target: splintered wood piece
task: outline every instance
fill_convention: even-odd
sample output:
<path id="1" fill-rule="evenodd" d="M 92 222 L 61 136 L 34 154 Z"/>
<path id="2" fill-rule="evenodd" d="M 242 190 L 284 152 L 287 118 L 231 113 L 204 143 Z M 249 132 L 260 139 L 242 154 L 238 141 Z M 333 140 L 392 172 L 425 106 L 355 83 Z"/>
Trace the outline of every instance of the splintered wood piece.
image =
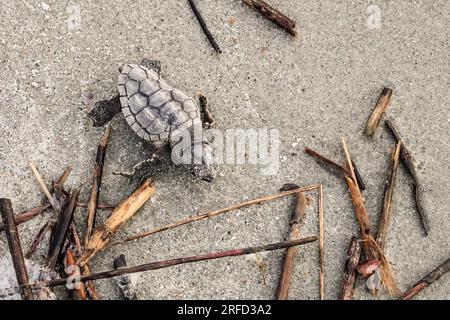
<path id="1" fill-rule="evenodd" d="M 294 268 L 295 262 L 295 258 L 297 254 L 298 248 L 296 247 L 290 247 L 285 250 L 285 252 L 282 269 L 276 294 L 276 300 L 286 300 L 288 297 L 289 289 Z M 303 225 L 306 214 L 306 198 L 303 192 L 300 192 L 295 195 L 295 206 L 294 213 L 291 220 L 290 225 L 290 231 L 287 240 L 294 240 L 300 238 L 300 227 Z"/>
<path id="2" fill-rule="evenodd" d="M 422 194 L 422 188 L 416 172 L 415 166 L 410 152 L 406 147 L 404 143 L 402 142 L 400 158 L 403 165 L 409 174 L 412 178 L 414 182 L 414 198 L 418 212 L 421 224 L 425 234 L 427 236 L 430 230 L 427 216 L 423 208 L 422 201 L 421 202 Z M 385 123 L 386 126 L 395 139 L 398 144 L 402 140 L 397 130 L 394 125 L 390 120 L 386 120 Z"/>
<path id="3" fill-rule="evenodd" d="M 450 271 L 450 258 L 444 262 L 419 281 L 411 288 L 400 296 L 399 300 L 408 300 L 414 297 L 418 294 L 424 289 L 436 281 L 445 274 Z"/>
<path id="4" fill-rule="evenodd" d="M 105 130 L 97 149 L 97 153 L 94 168 L 92 188 L 91 190 L 90 199 L 88 203 L 87 218 L 87 223 L 85 233 L 84 244 L 87 244 L 92 233 L 93 228 L 95 223 L 95 219 L 98 206 L 98 201 L 100 192 L 101 184 L 103 173 L 104 162 L 106 154 L 106 150 L 109 142 L 109 138 L 112 126 L 108 125 Z"/>
<path id="5" fill-rule="evenodd" d="M 66 252 L 66 272 L 68 272 L 67 276 L 71 277 L 72 278 L 77 278 L 81 276 L 80 270 L 78 266 L 76 265 L 75 260 L 75 258 L 72 249 L 68 248 Z M 83 283 L 84 282 L 79 282 L 75 285 L 78 287 L 72 290 L 71 291 L 74 299 L 81 300 L 87 300 L 86 288 L 85 287 Z"/>
<path id="6" fill-rule="evenodd" d="M 367 135 L 372 136 L 376 131 L 379 125 L 380 121 L 384 114 L 390 102 L 393 93 L 392 89 L 385 87 L 382 91 L 375 107 L 370 118 L 369 119 L 365 131 Z"/>
<path id="7" fill-rule="evenodd" d="M 95 280 L 115 277 L 121 275 L 141 272 L 165 268 L 183 264 L 216 259 L 227 257 L 244 255 L 287 248 L 293 246 L 303 245 L 309 243 L 319 240 L 317 236 L 312 236 L 300 239 L 253 247 L 249 247 L 241 249 L 236 249 L 205 254 L 201 255 L 179 258 L 163 261 L 150 263 L 137 266 L 124 268 L 97 273 L 93 273 L 89 275 L 80 277 L 80 281 Z M 43 285 L 50 286 L 57 286 L 66 284 L 68 279 L 63 278 L 48 281 L 43 283 Z"/>
<path id="8" fill-rule="evenodd" d="M 46 210 L 52 205 L 48 204 L 44 204 L 23 212 L 14 215 L 15 224 L 18 225 L 25 222 L 30 220 L 38 215 L 42 213 Z M 2 224 L 0 224 L 0 232 L 2 232 L 5 230 L 5 226 Z"/>
<path id="9" fill-rule="evenodd" d="M 76 189 L 67 197 L 65 202 L 58 217 L 51 240 L 46 265 L 48 269 L 53 271 L 56 267 L 62 250 L 66 239 L 67 233 L 71 223 L 80 191 L 80 189 Z"/>
<path id="10" fill-rule="evenodd" d="M 243 0 L 244 3 L 258 11 L 262 15 L 269 20 L 273 22 L 292 35 L 295 36 L 297 35 L 297 31 L 295 30 L 296 22 L 280 12 L 264 1 L 262 0 Z"/>
<path id="11" fill-rule="evenodd" d="M 106 220 L 104 224 L 96 230 L 85 247 L 84 253 L 76 263 L 82 266 L 85 265 L 96 253 L 105 248 L 119 227 L 125 223 L 140 209 L 155 192 L 155 188 L 152 184 L 150 178 L 145 180 L 143 184 L 134 191 L 130 197 L 123 202 L 112 212 L 110 217 Z"/>
<path id="12" fill-rule="evenodd" d="M 359 242 L 356 237 L 352 237 L 350 244 L 347 251 L 347 258 L 346 262 L 340 291 L 339 300 L 352 300 L 354 292 L 355 287 L 356 275 L 356 269 L 359 264 L 361 256 L 361 247 Z"/>
<path id="13" fill-rule="evenodd" d="M 319 185 L 314 185 L 310 186 L 291 189 L 274 194 L 265 196 L 258 198 L 246 201 L 239 204 L 232 205 L 224 208 L 215 210 L 202 214 L 194 215 L 182 220 L 159 227 L 153 229 L 146 232 L 131 236 L 121 241 L 114 243 L 115 244 L 121 244 L 150 236 L 155 234 L 161 232 L 168 230 L 173 229 L 180 226 L 207 219 L 218 215 L 236 210 L 253 205 L 259 204 L 276 199 L 301 192 L 304 192 L 316 189 L 320 187 Z"/>
<path id="14" fill-rule="evenodd" d="M 305 147 L 305 153 L 306 153 L 314 158 L 318 164 L 327 169 L 336 176 L 340 178 L 344 178 L 347 176 L 351 176 L 351 172 L 342 166 L 311 149 L 307 147 Z"/>
<path id="15" fill-rule="evenodd" d="M 378 233 L 376 239 L 379 247 L 384 250 L 385 241 L 386 239 L 388 226 L 390 222 L 391 213 L 392 209 L 393 196 L 395 187 L 398 165 L 399 165 L 400 151 L 402 143 L 401 144 L 401 140 L 393 150 L 391 158 L 391 163 L 388 178 L 386 181 L 385 188 L 383 204 L 383 208 L 380 217 L 378 228 Z"/>
<path id="16" fill-rule="evenodd" d="M 15 223 L 11 201 L 9 199 L 1 198 L 0 201 L 0 213 L 5 227 L 5 231 L 17 280 L 21 296 L 23 300 L 34 300 L 32 289 L 29 284 L 29 279 L 21 244 L 17 227 Z"/>

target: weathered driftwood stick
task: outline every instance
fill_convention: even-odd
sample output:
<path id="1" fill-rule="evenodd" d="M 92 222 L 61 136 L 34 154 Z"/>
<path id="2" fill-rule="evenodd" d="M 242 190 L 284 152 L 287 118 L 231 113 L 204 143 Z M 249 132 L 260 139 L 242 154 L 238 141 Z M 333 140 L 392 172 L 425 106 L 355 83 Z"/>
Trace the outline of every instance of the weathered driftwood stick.
<path id="1" fill-rule="evenodd" d="M 381 250 L 385 250 L 384 249 L 388 226 L 390 222 L 392 207 L 393 197 L 396 180 L 398 165 L 399 165 L 400 151 L 402 143 L 401 144 L 401 140 L 394 149 L 391 156 L 391 161 L 390 168 L 387 181 L 386 179 L 384 196 L 382 212 L 381 211 L 378 227 L 378 233 L 376 239 L 376 241 Z"/>
<path id="2" fill-rule="evenodd" d="M 320 300 L 325 300 L 325 296 L 324 267 L 324 214 L 323 193 L 323 189 L 322 184 L 319 188 L 319 290 Z"/>
<path id="3" fill-rule="evenodd" d="M 57 220 L 51 240 L 47 259 L 46 264 L 49 270 L 55 270 L 59 258 L 67 235 L 68 230 L 70 226 L 80 191 L 80 189 L 75 189 L 69 196 L 66 200 L 57 219 Z"/>
<path id="4" fill-rule="evenodd" d="M 91 274 L 91 275 L 81 277 L 79 281 L 95 280 L 115 277 L 121 275 L 165 268 L 177 265 L 189 263 L 222 258 L 227 257 L 244 255 L 267 251 L 276 250 L 309 243 L 316 241 L 319 237 L 315 236 L 305 238 L 266 245 L 223 251 L 188 257 L 180 258 L 157 262 L 150 263 L 137 266 Z M 44 285 L 51 286 L 65 285 L 68 279 L 59 279 L 53 280 L 43 283 Z"/>
<path id="5" fill-rule="evenodd" d="M 376 105 L 373 111 L 371 116 L 368 121 L 365 131 L 367 135 L 372 136 L 376 131 L 379 125 L 380 121 L 386 110 L 390 102 L 393 93 L 392 89 L 385 87 L 382 91 L 380 95 Z"/>
<path id="6" fill-rule="evenodd" d="M 187 218 L 164 226 L 158 227 L 143 233 L 128 237 L 121 241 L 114 243 L 115 244 L 121 244 L 150 236 L 157 233 L 178 227 L 184 225 L 203 220 L 228 212 L 229 212 L 253 205 L 258 204 L 300 192 L 304 192 L 316 189 L 320 187 L 318 184 L 310 186 L 288 190 L 271 195 L 265 196 L 244 202 L 239 204 L 232 205 L 228 207 L 216 210 L 211 211 L 207 213 L 195 215 L 191 216 Z"/>
<path id="7" fill-rule="evenodd" d="M 411 288 L 400 296 L 399 300 L 408 300 L 412 298 L 418 294 L 424 289 L 436 281 L 445 274 L 450 271 L 450 258 L 444 262 L 419 281 Z"/>
<path id="8" fill-rule="evenodd" d="M 77 267 L 75 259 L 74 254 L 71 248 L 66 249 L 66 269 L 67 275 L 68 277 L 77 278 L 81 276 L 80 270 L 78 266 Z M 85 287 L 83 283 L 81 282 L 82 283 L 77 283 L 75 284 L 75 288 L 71 290 L 72 296 L 74 299 L 81 300 L 87 300 L 86 288 Z"/>
<path id="9" fill-rule="evenodd" d="M 111 126 L 109 124 L 106 128 L 99 145 L 97 149 L 97 153 L 95 162 L 92 187 L 90 197 L 88 204 L 87 217 L 87 223 L 84 238 L 84 244 L 87 244 L 91 235 L 94 226 L 98 203 L 103 173 L 104 162 L 106 154 L 107 147 L 109 142 L 109 138 L 111 130 Z"/>
<path id="10" fill-rule="evenodd" d="M 276 300 L 286 300 L 288 297 L 289 289 L 294 268 L 295 262 L 295 258 L 297 254 L 298 248 L 296 247 L 288 247 L 285 251 L 281 274 L 279 280 L 276 296 Z M 294 213 L 291 220 L 290 225 L 290 230 L 288 235 L 287 240 L 294 240 L 300 238 L 300 229 L 304 222 L 306 214 L 306 197 L 303 192 L 300 192 L 295 195 L 295 204 Z"/>
<path id="11" fill-rule="evenodd" d="M 404 144 L 402 143 L 400 158 L 403 165 L 409 174 L 412 178 L 414 182 L 414 198 L 419 215 L 420 220 L 423 230 L 427 236 L 430 230 L 427 216 L 423 208 L 421 200 L 422 194 L 422 188 L 418 178 L 411 154 Z M 397 143 L 402 140 L 397 130 L 394 125 L 389 119 L 385 121 L 386 126 L 391 133 L 395 139 Z"/>
<path id="12" fill-rule="evenodd" d="M 356 181 L 356 177 L 352 163 L 350 153 L 345 139 L 343 137 L 342 142 L 343 147 L 347 160 L 347 164 L 353 177 L 346 177 L 346 181 L 349 189 L 354 207 L 355 214 L 360 228 L 361 240 L 363 243 L 363 249 L 366 260 L 382 260 L 381 271 L 381 277 L 383 283 L 391 294 L 394 295 L 398 293 L 398 289 L 396 285 L 393 273 L 388 261 L 386 259 L 382 259 L 384 256 L 383 252 L 378 246 L 375 240 L 374 240 L 369 221 L 369 217 L 365 207 L 364 200 Z"/>
<path id="13" fill-rule="evenodd" d="M 49 231 L 51 232 L 55 225 L 55 221 L 51 220 L 50 220 L 41 228 L 32 244 L 25 255 L 25 258 L 29 259 L 33 254 L 36 250 L 39 245 L 43 240 L 45 236 L 45 234 Z"/>
<path id="14" fill-rule="evenodd" d="M 358 168 L 353 160 L 352 161 L 352 165 L 355 172 L 355 176 L 360 190 L 362 191 L 366 189 L 366 188 L 365 184 L 362 178 L 362 176 Z"/>
<path id="15" fill-rule="evenodd" d="M 104 224 L 96 230 L 85 247 L 84 253 L 76 263 L 82 266 L 85 265 L 96 253 L 104 248 L 109 242 L 119 227 L 128 221 L 147 201 L 154 193 L 155 189 L 151 182 L 151 178 L 145 180 L 143 184 L 134 191 L 131 196 L 119 205 L 111 214 Z"/>
<path id="16" fill-rule="evenodd" d="M 336 176 L 340 178 L 344 178 L 347 176 L 351 176 L 351 173 L 347 169 L 333 161 L 329 159 L 315 151 L 314 151 L 307 147 L 305 147 L 305 153 L 306 153 L 314 158 L 318 164 L 327 169 Z"/>
<path id="17" fill-rule="evenodd" d="M 286 16 L 276 9 L 274 8 L 264 1 L 260 0 L 243 0 L 244 3 L 254 8 L 261 13 L 264 17 L 273 22 L 282 28 L 290 34 L 296 37 L 297 33 L 295 29 L 296 25 L 296 22 Z"/>
<path id="18" fill-rule="evenodd" d="M 352 237 L 347 253 L 347 258 L 346 262 L 339 296 L 339 300 L 352 300 L 354 292 L 355 287 L 356 273 L 356 269 L 359 264 L 361 256 L 361 247 L 359 242 L 356 237 Z"/>
<path id="19" fill-rule="evenodd" d="M 138 300 L 135 290 L 134 290 L 132 282 L 130 277 L 129 274 L 125 274 L 120 276 L 115 277 L 115 280 L 125 300 Z M 117 269 L 122 269 L 127 267 L 127 263 L 124 254 L 122 254 L 114 260 L 114 267 L 117 271 Z"/>
<path id="20" fill-rule="evenodd" d="M 36 167 L 31 161 L 29 164 L 31 169 L 37 180 L 42 190 L 46 196 L 49 202 L 56 212 L 59 212 L 59 207 L 54 200 L 46 185 Z"/>
<path id="21" fill-rule="evenodd" d="M 53 188 L 61 190 L 62 189 L 65 182 L 69 176 L 73 169 L 74 168 L 70 167 L 71 166 L 67 167 L 63 173 L 58 179 L 58 180 L 53 183 Z"/>
<path id="22" fill-rule="evenodd" d="M 23 300 L 34 300 L 32 289 L 29 284 L 29 280 L 20 240 L 16 224 L 15 223 L 13 211 L 11 201 L 8 199 L 0 198 L 0 213 L 4 224 L 6 229 L 6 235 L 13 264 L 15 271 L 20 292 Z"/>
<path id="23" fill-rule="evenodd" d="M 211 32 L 209 30 L 203 18 L 195 4 L 193 0 L 188 0 L 189 3 L 202 29 L 211 45 L 216 52 L 220 54 L 222 52 L 219 47 Z"/>
<path id="24" fill-rule="evenodd" d="M 50 207 L 50 204 L 44 204 L 23 212 L 14 215 L 15 224 L 18 225 L 25 222 L 30 220 L 38 215 L 42 213 Z M 0 232 L 4 231 L 6 227 L 2 224 L 0 224 Z"/>

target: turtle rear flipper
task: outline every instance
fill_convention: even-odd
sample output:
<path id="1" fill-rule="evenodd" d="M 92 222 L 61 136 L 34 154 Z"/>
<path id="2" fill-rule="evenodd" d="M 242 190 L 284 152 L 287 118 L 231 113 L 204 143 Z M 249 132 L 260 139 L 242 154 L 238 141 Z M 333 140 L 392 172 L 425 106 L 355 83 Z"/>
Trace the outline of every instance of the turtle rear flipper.
<path id="1" fill-rule="evenodd" d="M 89 112 L 88 116 L 92 119 L 94 123 L 94 127 L 100 127 L 111 121 L 113 117 L 121 111 L 121 107 L 120 103 L 119 96 L 116 96 L 111 99 L 99 101 L 95 103 L 95 107 Z"/>

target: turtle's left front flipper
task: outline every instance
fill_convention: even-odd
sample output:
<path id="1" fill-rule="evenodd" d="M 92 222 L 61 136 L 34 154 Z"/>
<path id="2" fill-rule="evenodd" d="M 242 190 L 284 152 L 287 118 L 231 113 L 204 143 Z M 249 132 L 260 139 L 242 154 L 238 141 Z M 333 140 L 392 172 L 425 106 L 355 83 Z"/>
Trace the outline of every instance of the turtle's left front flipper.
<path id="1" fill-rule="evenodd" d="M 113 117 L 121 111 L 121 107 L 120 103 L 119 96 L 116 96 L 111 99 L 99 101 L 95 103 L 95 107 L 90 111 L 88 115 L 93 121 L 94 127 L 100 127 L 106 124 L 111 121 Z"/>

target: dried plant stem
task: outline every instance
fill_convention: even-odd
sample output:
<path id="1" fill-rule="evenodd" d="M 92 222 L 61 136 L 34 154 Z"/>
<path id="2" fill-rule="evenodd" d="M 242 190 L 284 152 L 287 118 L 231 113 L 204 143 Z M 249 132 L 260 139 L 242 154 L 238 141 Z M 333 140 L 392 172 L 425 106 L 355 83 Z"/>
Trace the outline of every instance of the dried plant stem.
<path id="1" fill-rule="evenodd" d="M 79 281 L 95 280 L 115 277 L 121 275 L 159 269 L 189 263 L 222 258 L 227 257 L 244 255 L 257 253 L 258 252 L 269 251 L 281 249 L 293 246 L 301 245 L 317 241 L 318 238 L 315 236 L 305 238 L 266 245 L 223 251 L 188 257 L 180 258 L 157 262 L 150 263 L 137 266 L 108 271 L 97 273 L 93 273 L 87 276 L 82 276 Z M 42 284 L 49 286 L 57 286 L 66 284 L 68 279 L 60 279 L 52 280 Z"/>
<path id="2" fill-rule="evenodd" d="M 97 152 L 94 169 L 92 187 L 90 197 L 88 204 L 87 217 L 87 224 L 85 232 L 84 244 L 87 244 L 92 233 L 93 228 L 95 223 L 95 219 L 97 210 L 102 178 L 103 174 L 103 170 L 107 147 L 109 142 L 109 138 L 112 126 L 108 125 L 102 137 L 98 147 Z"/>
<path id="3" fill-rule="evenodd" d="M 356 237 L 352 237 L 347 253 L 347 261 L 346 261 L 344 273 L 340 291 L 339 300 L 352 300 L 354 292 L 355 287 L 356 275 L 356 269 L 359 264 L 361 256 L 361 247 L 359 242 Z"/>
<path id="4" fill-rule="evenodd" d="M 319 288 L 320 300 L 325 300 L 325 295 L 324 268 L 324 215 L 323 192 L 323 188 L 321 185 L 319 188 Z"/>
<path id="5" fill-rule="evenodd" d="M 445 274 L 450 271 L 450 258 L 449 258 L 437 267 L 427 275 L 419 281 L 411 288 L 400 296 L 399 300 L 408 300 L 412 298 L 418 294 L 424 289 L 436 281 Z"/>
<path id="6" fill-rule="evenodd" d="M 195 4 L 193 0 L 188 0 L 189 3 L 202 29 L 211 45 L 216 52 L 220 54 L 222 52 L 219 47 L 211 32 L 209 30 L 203 18 Z"/>
<path id="7" fill-rule="evenodd" d="M 0 212 L 5 228 L 6 235 L 16 276 L 21 295 L 23 300 L 34 300 L 32 289 L 29 284 L 29 280 L 20 240 L 16 224 L 15 223 L 11 200 L 2 198 L 0 201 Z"/>
<path id="8" fill-rule="evenodd" d="M 37 180 L 42 190 L 46 196 L 49 202 L 53 208 L 56 212 L 59 212 L 59 208 L 57 204 L 55 202 L 45 183 L 42 178 L 35 165 L 31 162 L 29 164 L 31 169 Z"/>
<path id="9" fill-rule="evenodd" d="M 51 220 L 49 220 L 40 230 L 37 235 L 31 246 L 25 255 L 25 258 L 29 259 L 33 254 L 36 250 L 39 245 L 44 239 L 45 235 L 48 231 L 52 231 L 55 225 L 55 221 Z"/>
<path id="10" fill-rule="evenodd" d="M 182 220 L 163 226 L 155 228 L 146 232 L 129 237 L 121 241 L 114 243 L 115 244 L 121 244 L 150 236 L 160 232 L 168 230 L 173 229 L 180 226 L 207 219 L 224 213 L 229 212 L 253 205 L 259 204 L 279 198 L 298 193 L 299 192 L 304 192 L 316 189 L 320 187 L 319 185 L 312 185 L 301 188 L 298 188 L 281 192 L 276 194 L 265 196 L 247 201 L 242 203 L 229 206 L 225 208 L 220 209 L 211 211 L 203 214 L 194 215 Z"/>
<path id="11" fill-rule="evenodd" d="M 102 250 L 109 242 L 119 227 L 129 220 L 147 201 L 154 193 L 155 189 L 151 183 L 151 179 L 146 179 L 143 184 L 134 191 L 130 197 L 123 202 L 113 211 L 111 215 L 102 226 L 97 229 L 92 236 L 86 246 L 83 254 L 77 262 L 81 266 L 85 265 L 98 251 Z"/>
<path id="12" fill-rule="evenodd" d="M 274 8 L 264 1 L 260 0 L 243 0 L 243 2 L 261 13 L 264 17 L 273 22 L 282 28 L 290 34 L 294 36 L 298 35 L 296 29 L 295 31 L 296 22 L 286 16 L 276 9 Z"/>
<path id="13" fill-rule="evenodd" d="M 380 121 L 386 110 L 390 102 L 393 93 L 392 89 L 385 87 L 382 91 L 380 95 L 376 105 L 373 111 L 371 116 L 368 121 L 365 131 L 367 135 L 372 136 L 376 131 L 379 125 Z"/>
<path id="14" fill-rule="evenodd" d="M 320 165 L 327 169 L 332 173 L 338 177 L 340 178 L 344 178 L 347 176 L 351 176 L 351 173 L 347 169 L 333 161 L 329 159 L 315 151 L 307 147 L 305 147 L 305 152 L 309 155 L 313 157 Z"/>
<path id="15" fill-rule="evenodd" d="M 296 247 L 288 247 L 285 251 L 281 274 L 280 275 L 279 282 L 276 294 L 276 300 L 286 300 L 288 297 L 289 289 L 294 268 L 295 262 L 295 258 L 297 254 L 298 248 Z M 303 192 L 300 192 L 295 195 L 295 206 L 294 213 L 291 220 L 290 225 L 290 230 L 288 235 L 287 240 L 294 240 L 300 238 L 300 227 L 303 225 L 306 214 L 306 198 Z"/>
<path id="16" fill-rule="evenodd" d="M 392 208 L 393 195 L 394 191 L 400 154 L 401 144 L 401 140 L 393 150 L 391 158 L 391 163 L 388 178 L 386 181 L 384 196 L 383 207 L 380 217 L 378 228 L 378 232 L 377 236 L 376 241 L 381 249 L 384 250 L 384 248 L 387 232 L 388 227 L 390 220 Z"/>
<path id="17" fill-rule="evenodd" d="M 50 207 L 50 204 L 44 204 L 46 205 L 41 205 L 26 211 L 14 215 L 14 219 L 17 226 L 18 225 L 25 222 L 30 220 L 38 215 L 42 213 Z M 2 224 L 0 224 L 0 232 L 1 232 L 5 230 L 5 226 Z"/>

